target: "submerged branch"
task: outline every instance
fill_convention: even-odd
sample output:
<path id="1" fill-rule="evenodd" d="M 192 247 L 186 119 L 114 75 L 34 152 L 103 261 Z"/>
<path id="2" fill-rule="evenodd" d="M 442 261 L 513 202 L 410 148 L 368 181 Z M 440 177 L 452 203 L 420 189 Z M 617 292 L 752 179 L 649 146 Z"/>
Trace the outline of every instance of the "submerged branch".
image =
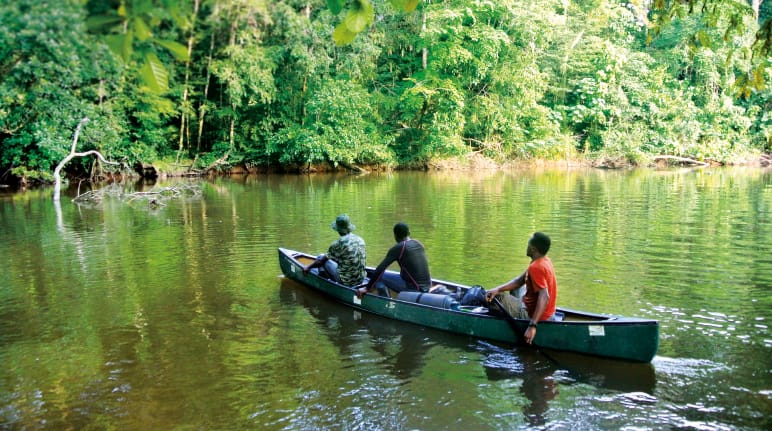
<path id="1" fill-rule="evenodd" d="M 112 196 L 121 198 L 127 203 L 131 204 L 135 202 L 143 202 L 152 207 L 165 206 L 167 200 L 183 197 L 193 197 L 201 195 L 201 189 L 200 185 L 194 184 L 183 184 L 175 186 L 164 187 L 147 191 L 143 191 L 128 193 L 124 194 L 122 188 L 118 187 L 107 187 L 102 189 L 86 192 L 76 197 L 73 201 L 80 204 L 87 203 L 98 203 L 102 201 L 105 196 Z"/>
<path id="2" fill-rule="evenodd" d="M 689 158 L 682 157 L 669 155 L 660 155 L 654 157 L 654 160 L 672 160 L 678 162 L 698 165 L 705 166 L 709 166 L 710 163 L 697 160 Z"/>

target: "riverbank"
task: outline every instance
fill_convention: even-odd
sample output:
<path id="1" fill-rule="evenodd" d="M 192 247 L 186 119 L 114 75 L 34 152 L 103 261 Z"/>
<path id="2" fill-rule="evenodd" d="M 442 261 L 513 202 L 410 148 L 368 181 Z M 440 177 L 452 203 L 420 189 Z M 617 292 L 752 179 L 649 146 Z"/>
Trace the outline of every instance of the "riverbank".
<path id="1" fill-rule="evenodd" d="M 229 166 L 222 165 L 204 170 L 189 169 L 190 164 L 186 165 L 182 164 L 173 165 L 166 163 L 152 165 L 159 177 L 204 176 L 230 174 L 234 175 L 283 173 L 289 174 L 326 173 L 340 172 L 361 173 L 416 170 L 421 171 L 443 171 L 452 170 L 465 171 L 515 169 L 534 167 L 574 167 L 612 169 L 627 169 L 641 167 L 650 167 L 665 168 L 673 166 L 692 166 L 707 167 L 730 166 L 754 166 L 763 167 L 772 166 L 772 154 L 762 154 L 738 156 L 733 163 L 722 163 L 714 161 L 705 161 L 683 157 L 671 156 L 653 156 L 635 163 L 624 157 L 612 157 L 608 156 L 567 158 L 559 160 L 535 159 L 513 160 L 501 162 L 477 153 L 457 157 L 434 160 L 428 162 L 397 166 L 384 165 L 330 164 L 271 166 L 248 165 L 240 164 Z"/>
<path id="2" fill-rule="evenodd" d="M 247 165 L 242 163 L 231 165 L 223 163 L 201 168 L 196 168 L 193 160 L 172 161 L 160 160 L 149 163 L 138 163 L 133 168 L 110 172 L 101 171 L 86 178 L 71 171 L 67 176 L 68 182 L 120 181 L 127 178 L 141 178 L 151 180 L 168 178 L 205 177 L 225 175 L 300 174 L 325 173 L 342 173 L 365 174 L 373 172 L 408 171 L 466 171 L 464 172 L 520 169 L 535 167 L 618 169 L 628 169 L 645 167 L 664 168 L 680 166 L 702 167 L 743 166 L 766 168 L 772 166 L 772 153 L 737 156 L 732 163 L 722 163 L 714 161 L 705 161 L 675 156 L 651 156 L 634 163 L 628 158 L 617 156 L 577 157 L 558 160 L 536 159 L 512 160 L 501 162 L 477 153 L 473 153 L 456 157 L 398 166 L 387 165 L 327 164 L 299 165 Z M 0 189 L 22 189 L 28 187 L 53 184 L 53 180 L 46 178 L 21 178 L 8 175 L 0 180 Z"/>

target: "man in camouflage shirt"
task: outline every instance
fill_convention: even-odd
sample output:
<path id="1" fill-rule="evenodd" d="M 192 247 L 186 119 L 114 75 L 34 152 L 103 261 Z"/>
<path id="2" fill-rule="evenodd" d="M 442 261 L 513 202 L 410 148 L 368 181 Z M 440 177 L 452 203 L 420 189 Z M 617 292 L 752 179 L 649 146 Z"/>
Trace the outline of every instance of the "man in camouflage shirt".
<path id="1" fill-rule="evenodd" d="M 344 214 L 337 217 L 331 226 L 341 237 L 331 244 L 326 255 L 322 254 L 312 263 L 304 268 L 304 273 L 308 273 L 313 268 L 323 266 L 328 275 L 334 280 L 348 286 L 356 286 L 362 284 L 366 276 L 365 266 L 366 262 L 365 242 L 362 238 L 351 232 L 356 228 L 350 221 L 348 215 Z"/>

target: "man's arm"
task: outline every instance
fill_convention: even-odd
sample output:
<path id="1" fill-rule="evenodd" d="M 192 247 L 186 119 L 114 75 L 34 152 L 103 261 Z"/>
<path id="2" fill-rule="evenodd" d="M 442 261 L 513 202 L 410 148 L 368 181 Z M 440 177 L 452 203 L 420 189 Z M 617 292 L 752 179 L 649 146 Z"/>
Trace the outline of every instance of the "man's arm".
<path id="1" fill-rule="evenodd" d="M 388 267 L 396 259 L 391 259 L 388 253 L 387 255 L 376 268 L 370 278 L 368 283 L 366 287 L 367 290 L 371 289 Z"/>
<path id="2" fill-rule="evenodd" d="M 360 297 L 370 290 L 380 278 L 390 264 L 397 260 L 399 249 L 394 247 L 391 247 L 384 258 L 374 271 L 371 276 L 366 286 L 361 288 L 357 289 L 357 296 Z"/>
<path id="3" fill-rule="evenodd" d="M 312 263 L 307 266 L 303 267 L 303 271 L 305 275 L 306 274 L 310 271 L 310 269 L 318 267 L 325 265 L 324 264 L 328 259 L 328 257 L 324 254 L 318 256 Z"/>
<path id="4" fill-rule="evenodd" d="M 514 278 L 506 283 L 489 290 L 486 293 L 486 298 L 489 302 L 498 294 L 503 291 L 513 291 L 518 289 L 525 284 L 525 280 L 526 272 L 524 272 L 519 276 Z"/>
<path id="5" fill-rule="evenodd" d="M 527 329 L 524 335 L 525 341 L 529 344 L 531 344 L 536 334 L 536 327 L 540 319 L 547 307 L 550 298 L 547 287 L 539 289 L 536 306 L 533 316 L 532 315 Z"/>

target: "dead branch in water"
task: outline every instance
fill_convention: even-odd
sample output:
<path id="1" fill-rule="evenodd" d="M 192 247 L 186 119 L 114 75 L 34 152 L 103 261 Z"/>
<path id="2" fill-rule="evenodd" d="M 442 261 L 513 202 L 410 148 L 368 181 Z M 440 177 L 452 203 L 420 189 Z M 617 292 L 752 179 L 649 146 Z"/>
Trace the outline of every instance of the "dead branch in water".
<path id="1" fill-rule="evenodd" d="M 365 174 L 369 173 L 369 171 L 359 166 L 343 162 L 342 161 L 338 163 L 345 168 L 351 171 L 361 174 Z"/>
<path id="2" fill-rule="evenodd" d="M 201 187 L 197 184 L 183 184 L 174 186 L 157 188 L 152 190 L 127 193 L 123 193 L 123 188 L 114 186 L 86 192 L 76 197 L 73 201 L 77 203 L 99 203 L 107 196 L 117 197 L 124 200 L 129 204 L 139 202 L 146 203 L 148 206 L 155 207 L 165 206 L 168 200 L 184 197 L 198 197 L 201 193 Z"/>
<path id="3" fill-rule="evenodd" d="M 220 165 L 226 164 L 227 160 L 229 156 L 229 151 L 228 151 L 220 158 L 216 160 L 209 165 L 205 168 L 203 170 L 204 172 L 208 172 L 216 167 Z"/>
<path id="4" fill-rule="evenodd" d="M 76 128 L 70 152 L 57 166 L 54 171 L 55 184 L 54 193 L 54 201 L 58 202 L 60 200 L 61 186 L 61 177 L 60 173 L 65 164 L 75 157 L 84 157 L 90 155 L 96 155 L 103 163 L 115 165 L 121 165 L 117 162 L 113 162 L 106 160 L 102 154 L 95 150 L 91 150 L 79 153 L 75 151 L 81 128 L 89 121 L 88 117 L 84 117 L 79 123 Z"/>
<path id="5" fill-rule="evenodd" d="M 704 162 L 689 158 L 682 157 L 669 155 L 660 155 L 654 157 L 654 160 L 670 160 L 682 163 L 692 164 L 704 166 L 708 166 L 711 165 L 707 162 Z"/>
<path id="6" fill-rule="evenodd" d="M 201 194 L 201 186 L 191 184 L 189 185 L 185 185 L 170 187 L 165 187 L 148 191 L 135 192 L 127 195 L 127 202 L 131 203 L 135 201 L 142 201 L 153 207 L 164 206 L 166 201 L 172 199 L 187 196 L 197 196 Z"/>
<path id="7" fill-rule="evenodd" d="M 73 202 L 81 204 L 86 203 L 100 203 L 106 196 L 119 198 L 123 196 L 123 191 L 122 187 L 116 185 L 112 185 L 101 189 L 86 191 L 88 192 L 80 193 L 73 199 Z"/>

